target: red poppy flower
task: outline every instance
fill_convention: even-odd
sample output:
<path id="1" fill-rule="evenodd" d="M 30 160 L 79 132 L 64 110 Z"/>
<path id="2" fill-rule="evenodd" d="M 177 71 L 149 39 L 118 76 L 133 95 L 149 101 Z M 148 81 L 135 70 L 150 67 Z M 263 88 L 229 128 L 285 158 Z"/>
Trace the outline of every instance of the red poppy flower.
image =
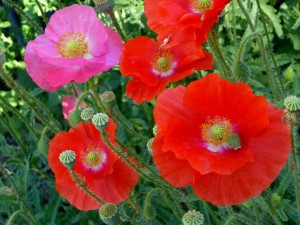
<path id="1" fill-rule="evenodd" d="M 155 121 L 158 127 L 158 132 L 153 144 L 154 161 L 161 175 L 171 184 L 178 187 L 192 186 L 196 195 L 205 200 L 217 205 L 230 205 L 239 204 L 250 198 L 258 195 L 271 184 L 287 161 L 291 149 L 289 129 L 282 121 L 283 111 L 277 109 L 263 97 L 255 96 L 249 86 L 243 83 L 231 83 L 222 79 L 216 74 L 211 74 L 200 80 L 191 83 L 186 87 L 180 86 L 174 89 L 167 90 L 158 97 L 154 112 Z"/>
<path id="2" fill-rule="evenodd" d="M 231 1 L 229 0 L 155 0 L 145 0 L 145 14 L 147 18 L 147 23 L 150 28 L 151 29 L 158 34 L 158 40 L 162 41 L 170 36 L 173 41 L 173 45 L 176 42 L 187 42 L 194 41 L 201 44 L 206 41 L 212 27 L 218 20 L 220 14 L 224 9 L 226 5 Z"/>
<path id="3" fill-rule="evenodd" d="M 74 171 L 86 186 L 90 190 L 106 203 L 113 203 L 117 204 L 125 200 L 128 196 L 131 190 L 138 183 L 138 173 L 133 170 L 114 153 L 108 147 L 102 139 L 99 132 L 92 123 L 85 124 L 81 121 L 75 128 L 71 128 L 68 132 L 60 132 L 50 141 L 49 152 L 49 166 L 55 174 L 56 190 L 73 205 L 80 210 L 92 210 L 100 208 L 100 204 L 84 192 L 71 177 L 66 167 L 59 161 L 59 155 L 66 150 L 73 150 L 76 154 L 76 161 L 74 167 Z M 116 145 L 115 139 L 116 125 L 111 119 L 106 129 L 109 135 L 109 139 L 112 144 Z"/>
<path id="4" fill-rule="evenodd" d="M 120 71 L 123 76 L 130 76 L 133 78 L 128 83 L 126 89 L 126 95 L 132 98 L 135 102 L 139 104 L 143 101 L 149 101 L 155 97 L 165 89 L 166 85 L 170 82 L 175 82 L 194 73 L 194 70 L 207 69 L 213 69 L 213 57 L 200 46 L 193 42 L 175 46 L 176 47 L 170 47 L 168 45 L 163 45 L 147 37 L 140 37 L 129 40 L 125 44 L 125 49 L 121 55 L 120 64 Z"/>

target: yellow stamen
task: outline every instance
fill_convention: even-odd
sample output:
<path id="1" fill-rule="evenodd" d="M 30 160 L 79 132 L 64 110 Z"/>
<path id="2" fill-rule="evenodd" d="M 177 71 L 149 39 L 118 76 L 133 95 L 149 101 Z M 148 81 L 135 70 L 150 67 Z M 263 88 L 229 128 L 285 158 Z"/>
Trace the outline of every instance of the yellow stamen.
<path id="1" fill-rule="evenodd" d="M 230 121 L 222 117 L 218 116 L 217 115 L 214 119 L 208 118 L 206 122 L 207 123 L 205 123 L 201 125 L 202 131 L 202 136 L 203 140 L 207 142 L 216 146 L 217 146 L 226 142 L 227 142 L 227 139 L 228 135 L 232 134 L 232 127 Z"/>
<path id="2" fill-rule="evenodd" d="M 86 54 L 88 53 L 88 43 L 85 37 L 82 33 L 78 32 L 67 32 L 62 35 L 58 42 L 57 47 L 59 54 L 64 58 L 71 58 L 82 57 Z"/>
<path id="3" fill-rule="evenodd" d="M 90 168 L 96 168 L 101 165 L 103 161 L 105 158 L 105 156 L 103 152 L 99 146 L 97 145 L 89 145 L 86 150 L 81 152 L 81 160 L 84 164 L 86 166 Z"/>

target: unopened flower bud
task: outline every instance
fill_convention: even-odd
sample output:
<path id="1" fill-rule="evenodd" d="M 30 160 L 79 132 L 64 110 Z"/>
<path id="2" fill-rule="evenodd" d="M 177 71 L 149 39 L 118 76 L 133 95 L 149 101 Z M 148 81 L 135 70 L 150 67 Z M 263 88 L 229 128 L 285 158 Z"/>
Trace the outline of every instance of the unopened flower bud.
<path id="1" fill-rule="evenodd" d="M 100 11 L 105 13 L 110 14 L 112 13 L 115 5 L 115 0 L 94 0 L 94 2 L 96 6 L 99 10 Z"/>
<path id="2" fill-rule="evenodd" d="M 238 134 L 229 134 L 227 138 L 227 141 L 230 146 L 234 148 L 234 150 L 236 150 L 240 148 L 241 148 L 240 138 Z"/>
<path id="3" fill-rule="evenodd" d="M 81 117 L 84 121 L 88 122 L 87 121 L 91 120 L 94 114 L 94 112 L 93 108 L 89 107 L 88 108 L 84 108 L 81 112 Z"/>
<path id="4" fill-rule="evenodd" d="M 290 112 L 294 112 L 300 110 L 300 98 L 296 96 L 291 96 L 287 97 L 284 101 L 284 104 L 287 110 L 292 111 Z"/>
<path id="5" fill-rule="evenodd" d="M 204 218 L 202 214 L 198 211 L 195 210 L 191 210 L 184 214 L 184 215 L 182 219 L 183 225 L 202 225 L 204 221 Z"/>
<path id="6" fill-rule="evenodd" d="M 285 80 L 290 81 L 292 81 L 295 75 L 293 68 L 291 66 L 289 67 L 285 70 L 283 74 L 285 79 Z"/>
<path id="7" fill-rule="evenodd" d="M 271 204 L 273 208 L 277 208 L 277 207 L 279 204 L 281 200 L 281 198 L 279 194 L 278 193 L 274 193 L 271 198 Z"/>
<path id="8" fill-rule="evenodd" d="M 79 110 L 73 109 L 75 110 L 72 110 L 69 116 L 69 122 L 72 127 L 75 127 L 81 120 L 80 114 Z"/>
<path id="9" fill-rule="evenodd" d="M 103 93 L 102 92 L 101 96 L 100 96 L 103 103 L 107 108 L 109 108 L 115 105 L 116 101 L 116 99 L 115 94 L 111 91 L 107 91 Z"/>
<path id="10" fill-rule="evenodd" d="M 101 219 L 105 224 L 112 225 L 117 224 L 117 205 L 111 203 L 107 203 L 103 205 L 102 205 L 99 211 L 99 215 Z"/>
<path id="11" fill-rule="evenodd" d="M 234 72 L 237 77 L 241 79 L 241 81 L 246 82 L 249 80 L 250 74 L 250 70 L 246 63 L 242 61 L 239 62 L 235 65 Z"/>
<path id="12" fill-rule="evenodd" d="M 98 130 L 103 131 L 104 131 L 108 124 L 109 118 L 107 114 L 103 113 L 98 113 L 94 115 L 92 119 L 92 122 Z"/>
<path id="13" fill-rule="evenodd" d="M 74 151 L 70 150 L 66 150 L 60 154 L 59 157 L 60 162 L 66 167 L 70 169 L 72 169 L 75 163 L 76 157 L 76 153 Z"/>
<path id="14" fill-rule="evenodd" d="M 143 213 L 144 217 L 148 220 L 151 220 L 155 218 L 156 216 L 156 211 L 154 207 L 150 205 L 146 207 L 145 207 L 143 211 Z"/>
<path id="15" fill-rule="evenodd" d="M 6 57 L 3 49 L 0 47 L 0 67 L 1 69 L 6 61 Z"/>

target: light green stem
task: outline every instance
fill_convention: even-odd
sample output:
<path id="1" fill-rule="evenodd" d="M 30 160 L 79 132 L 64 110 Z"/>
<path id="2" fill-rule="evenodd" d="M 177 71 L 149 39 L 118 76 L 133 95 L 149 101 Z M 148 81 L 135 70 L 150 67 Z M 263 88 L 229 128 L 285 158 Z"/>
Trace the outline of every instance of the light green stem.
<path id="1" fill-rule="evenodd" d="M 47 17 L 39 1 L 40 0 L 35 0 L 35 2 L 37 5 L 42 15 L 44 21 L 47 26 L 48 21 Z"/>
<path id="2" fill-rule="evenodd" d="M 83 191 L 85 191 L 88 195 L 94 199 L 102 205 L 106 203 L 102 200 L 87 188 L 80 180 L 75 173 L 73 169 L 69 169 L 69 171 L 72 177 L 80 187 Z"/>
<path id="3" fill-rule="evenodd" d="M 125 35 L 122 30 L 122 28 L 121 28 L 115 15 L 113 11 L 112 13 L 109 14 L 110 18 L 111 18 L 112 22 L 114 25 L 117 31 L 120 35 L 124 43 L 125 42 L 127 41 L 127 39 Z"/>
<path id="4" fill-rule="evenodd" d="M 27 220 L 27 222 L 29 222 L 34 225 L 38 225 L 39 224 L 35 221 L 28 215 L 23 211 L 21 210 L 17 210 L 19 211 L 14 212 L 9 219 L 6 224 L 7 225 L 13 225 L 14 220 L 20 215 L 21 216 Z"/>

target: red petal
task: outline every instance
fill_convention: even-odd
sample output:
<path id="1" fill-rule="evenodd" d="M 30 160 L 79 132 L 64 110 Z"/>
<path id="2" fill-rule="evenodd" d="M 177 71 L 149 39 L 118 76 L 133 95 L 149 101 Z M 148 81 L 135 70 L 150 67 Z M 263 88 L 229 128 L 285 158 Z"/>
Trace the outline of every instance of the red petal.
<path id="1" fill-rule="evenodd" d="M 257 196 L 275 180 L 279 173 L 286 163 L 291 149 L 289 128 L 281 120 L 283 113 L 281 110 L 277 110 L 274 106 L 269 105 L 268 114 L 270 123 L 266 128 L 257 134 L 257 136 L 249 140 L 249 149 L 252 149 L 255 153 L 254 162 L 248 163 L 228 176 L 211 173 L 207 175 L 201 176 L 195 180 L 193 187 L 196 194 L 201 198 L 214 204 L 222 206 L 240 204 L 249 198 Z"/>

